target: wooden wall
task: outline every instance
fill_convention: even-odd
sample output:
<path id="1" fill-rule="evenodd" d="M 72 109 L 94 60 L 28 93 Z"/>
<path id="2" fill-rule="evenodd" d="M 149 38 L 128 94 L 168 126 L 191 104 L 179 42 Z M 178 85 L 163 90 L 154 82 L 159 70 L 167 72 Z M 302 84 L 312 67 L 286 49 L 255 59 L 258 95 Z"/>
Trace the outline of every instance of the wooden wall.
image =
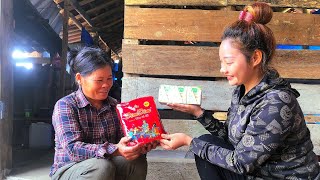
<path id="1" fill-rule="evenodd" d="M 12 165 L 12 148 L 11 144 L 12 126 L 12 104 L 13 96 L 12 98 L 13 86 L 12 69 L 10 44 L 11 44 L 11 37 L 13 30 L 13 14 L 12 1 L 4 0 L 0 0 L 0 100 L 4 105 L 4 111 L 2 111 L 2 117 L 0 116 L 0 180 L 8 173 Z"/>
<path id="2" fill-rule="evenodd" d="M 125 0 L 124 34 L 122 59 L 124 76 L 123 81 L 122 101 L 128 101 L 134 98 L 151 95 L 158 99 L 158 89 L 160 84 L 185 85 L 197 85 L 203 87 L 203 107 L 209 110 L 227 111 L 230 101 L 232 89 L 219 71 L 220 65 L 218 54 L 218 47 L 224 27 L 237 20 L 240 11 L 246 5 L 255 1 L 242 0 L 140 0 Z M 302 96 L 298 99 L 305 114 L 312 119 L 320 119 L 320 51 L 314 51 L 306 49 L 302 50 L 278 50 L 272 64 L 279 72 L 282 77 L 292 79 L 294 88 L 299 91 Z M 305 1 L 297 0 L 280 0 L 274 1 L 271 5 L 276 11 L 272 20 L 268 25 L 273 30 L 278 44 L 299 45 L 306 47 L 313 45 L 320 45 L 320 15 L 284 13 L 279 12 L 289 7 L 306 8 L 320 8 L 320 2 L 316 0 Z M 163 109 L 169 108 L 157 103 L 158 108 Z M 183 42 L 197 42 L 192 45 Z"/>

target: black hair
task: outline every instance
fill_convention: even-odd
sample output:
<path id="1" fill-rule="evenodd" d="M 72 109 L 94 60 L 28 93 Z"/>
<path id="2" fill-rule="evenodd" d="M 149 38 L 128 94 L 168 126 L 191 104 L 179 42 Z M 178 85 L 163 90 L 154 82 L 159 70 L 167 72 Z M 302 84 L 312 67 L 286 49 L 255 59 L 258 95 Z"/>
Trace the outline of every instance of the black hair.
<path id="1" fill-rule="evenodd" d="M 105 52 L 99 48 L 88 47 L 85 47 L 81 48 L 76 48 L 69 51 L 67 59 L 68 59 L 68 63 L 73 74 L 80 73 L 81 76 L 85 76 L 89 75 L 96 70 L 103 67 L 108 66 L 113 67 L 113 62 L 110 57 L 107 56 L 106 52 Z"/>
<path id="2" fill-rule="evenodd" d="M 262 53 L 262 61 L 261 68 L 264 73 L 273 68 L 269 68 L 268 65 L 271 61 L 273 57 L 275 52 L 276 44 L 275 39 L 273 33 L 270 28 L 265 25 L 271 21 L 273 14 L 271 7 L 267 3 L 257 2 L 250 6 L 246 6 L 243 11 L 250 13 L 252 16 L 252 18 L 247 20 L 241 19 L 235 22 L 230 26 L 226 28 L 222 36 L 222 40 L 229 39 L 233 41 L 233 45 L 235 46 L 246 56 L 247 62 L 249 62 L 255 50 L 260 50 Z"/>

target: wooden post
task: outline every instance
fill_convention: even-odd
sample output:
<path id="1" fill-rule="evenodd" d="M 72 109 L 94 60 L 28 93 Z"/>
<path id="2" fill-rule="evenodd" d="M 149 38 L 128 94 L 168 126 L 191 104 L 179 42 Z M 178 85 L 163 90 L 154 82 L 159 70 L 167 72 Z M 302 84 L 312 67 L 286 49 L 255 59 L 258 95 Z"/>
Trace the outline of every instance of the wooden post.
<path id="1" fill-rule="evenodd" d="M 70 7 L 69 0 L 64 0 L 64 4 L 63 23 L 63 30 L 62 49 L 61 61 L 60 80 L 60 90 L 59 97 L 63 97 L 65 94 L 65 86 L 66 68 L 67 59 L 68 43 L 68 27 L 69 15 L 69 11 Z"/>
<path id="2" fill-rule="evenodd" d="M 11 47 L 13 28 L 13 1 L 4 0 L 0 0 L 0 107 L 0 169 L 0 179 L 4 179 L 4 178 L 9 172 L 12 166 L 12 143 L 11 141 L 12 137 L 13 105 L 13 69 L 11 57 Z"/>

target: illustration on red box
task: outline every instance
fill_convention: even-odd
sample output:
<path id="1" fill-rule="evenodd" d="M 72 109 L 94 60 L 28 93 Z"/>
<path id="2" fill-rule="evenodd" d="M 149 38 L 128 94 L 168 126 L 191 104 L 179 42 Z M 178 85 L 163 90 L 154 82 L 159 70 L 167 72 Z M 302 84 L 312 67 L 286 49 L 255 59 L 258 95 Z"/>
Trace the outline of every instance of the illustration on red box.
<path id="1" fill-rule="evenodd" d="M 161 134 L 166 133 L 164 129 L 157 110 L 156 105 L 152 96 L 148 96 L 146 97 L 142 97 L 128 102 L 124 102 L 117 105 L 117 111 L 122 127 L 125 136 L 129 136 L 134 144 L 139 143 L 145 144 L 153 141 L 161 139 Z"/>

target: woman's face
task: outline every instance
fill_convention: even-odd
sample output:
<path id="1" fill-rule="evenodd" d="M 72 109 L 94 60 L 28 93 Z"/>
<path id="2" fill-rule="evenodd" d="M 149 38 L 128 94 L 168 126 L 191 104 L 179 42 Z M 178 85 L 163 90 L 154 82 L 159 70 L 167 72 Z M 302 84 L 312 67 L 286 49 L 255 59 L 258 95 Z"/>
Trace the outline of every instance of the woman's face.
<path id="1" fill-rule="evenodd" d="M 89 102 L 90 100 L 97 101 L 101 101 L 107 98 L 110 90 L 113 84 L 112 74 L 112 70 L 110 66 L 106 66 L 96 70 L 89 75 L 84 77 L 81 76 L 81 87 L 83 92 L 88 99 L 89 97 Z"/>
<path id="2" fill-rule="evenodd" d="M 238 85 L 245 84 L 249 81 L 253 74 L 254 73 L 252 68 L 247 62 L 246 58 L 244 54 L 242 54 L 240 50 L 236 48 L 233 41 L 229 39 L 224 39 L 221 43 L 219 50 L 219 54 L 221 63 L 221 67 L 220 72 L 226 76 L 228 81 L 230 85 Z"/>

